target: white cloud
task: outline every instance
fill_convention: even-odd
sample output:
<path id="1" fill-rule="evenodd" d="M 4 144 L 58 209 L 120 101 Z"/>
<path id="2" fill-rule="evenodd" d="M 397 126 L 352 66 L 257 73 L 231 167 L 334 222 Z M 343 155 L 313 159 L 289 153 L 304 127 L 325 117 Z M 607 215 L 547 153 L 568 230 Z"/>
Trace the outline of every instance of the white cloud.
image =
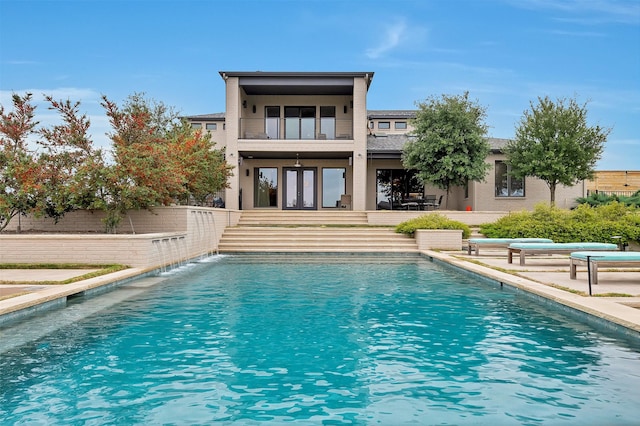
<path id="1" fill-rule="evenodd" d="M 387 27 L 384 33 L 384 38 L 374 47 L 366 50 L 366 55 L 371 59 L 376 59 L 381 57 L 401 44 L 406 39 L 407 27 L 404 20 L 400 20 L 395 23 Z"/>

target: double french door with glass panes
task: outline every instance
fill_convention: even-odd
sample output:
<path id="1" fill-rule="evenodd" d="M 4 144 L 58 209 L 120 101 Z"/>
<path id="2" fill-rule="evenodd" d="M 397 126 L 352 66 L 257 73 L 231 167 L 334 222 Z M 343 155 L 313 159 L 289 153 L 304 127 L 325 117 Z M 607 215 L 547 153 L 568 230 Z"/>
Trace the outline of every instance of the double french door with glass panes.
<path id="1" fill-rule="evenodd" d="M 283 168 L 284 179 L 283 204 L 283 209 L 294 210 L 313 210 L 317 209 L 316 176 L 316 168 L 311 168 L 298 167 L 294 168 Z"/>

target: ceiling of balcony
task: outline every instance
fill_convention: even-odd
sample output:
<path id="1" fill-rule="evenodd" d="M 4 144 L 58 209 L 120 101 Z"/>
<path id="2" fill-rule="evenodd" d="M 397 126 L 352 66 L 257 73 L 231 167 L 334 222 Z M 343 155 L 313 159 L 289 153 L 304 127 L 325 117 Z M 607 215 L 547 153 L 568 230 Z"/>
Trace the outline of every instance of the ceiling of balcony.
<path id="1" fill-rule="evenodd" d="M 313 77 L 247 77 L 239 79 L 239 85 L 247 95 L 353 95 L 353 78 L 339 77 L 341 78 Z"/>

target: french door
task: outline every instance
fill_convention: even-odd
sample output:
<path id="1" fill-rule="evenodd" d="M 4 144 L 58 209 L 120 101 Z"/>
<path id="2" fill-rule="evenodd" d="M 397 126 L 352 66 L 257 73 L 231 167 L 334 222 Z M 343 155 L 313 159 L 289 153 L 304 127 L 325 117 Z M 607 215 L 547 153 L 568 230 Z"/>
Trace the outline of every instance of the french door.
<path id="1" fill-rule="evenodd" d="M 288 210 L 313 210 L 317 209 L 317 189 L 316 168 L 309 168 L 300 167 L 296 168 L 283 168 L 284 179 L 283 204 L 283 209 Z"/>

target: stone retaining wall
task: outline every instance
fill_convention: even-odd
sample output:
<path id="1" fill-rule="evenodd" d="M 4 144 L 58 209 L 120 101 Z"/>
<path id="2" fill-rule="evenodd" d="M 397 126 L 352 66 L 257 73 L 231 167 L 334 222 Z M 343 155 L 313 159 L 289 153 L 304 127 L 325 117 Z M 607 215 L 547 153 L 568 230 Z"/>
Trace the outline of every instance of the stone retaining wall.
<path id="1" fill-rule="evenodd" d="M 419 249 L 424 250 L 440 249 L 441 250 L 462 250 L 462 230 L 431 230 L 421 229 L 416 231 L 414 236 Z"/>
<path id="2" fill-rule="evenodd" d="M 152 212 L 142 210 L 131 212 L 118 229 L 119 234 L 96 233 L 103 228 L 101 220 L 104 216 L 102 212 L 81 211 L 68 214 L 57 225 L 50 219 L 20 218 L 21 233 L 15 233 L 18 221 L 14 224 L 13 232 L 3 232 L 0 236 L 0 263 L 66 263 L 121 264 L 139 268 L 150 268 L 161 267 L 184 260 L 215 252 L 224 228 L 237 224 L 241 213 L 237 211 L 198 207 L 177 206 L 157 208 Z"/>

